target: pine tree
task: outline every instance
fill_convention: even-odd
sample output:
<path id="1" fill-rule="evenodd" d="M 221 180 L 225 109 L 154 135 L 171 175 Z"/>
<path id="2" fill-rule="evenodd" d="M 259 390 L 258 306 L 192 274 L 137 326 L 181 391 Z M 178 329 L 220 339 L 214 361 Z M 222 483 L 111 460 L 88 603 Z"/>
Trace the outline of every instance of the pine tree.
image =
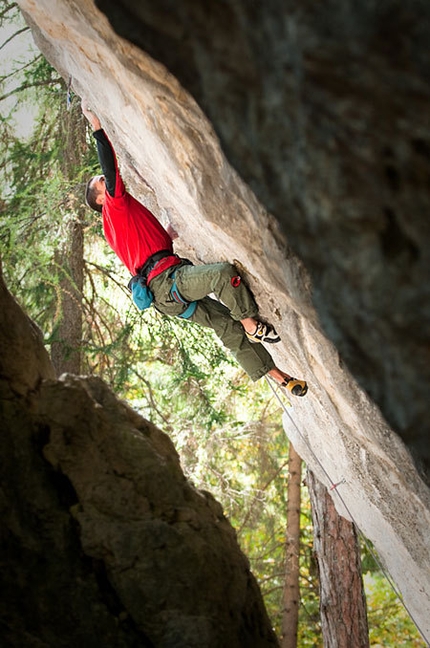
<path id="1" fill-rule="evenodd" d="M 300 551 L 300 520 L 301 498 L 301 458 L 290 442 L 289 447 L 289 456 L 288 471 L 289 475 L 288 488 L 287 520 L 286 535 L 286 565 L 282 627 L 281 648 L 296 648 L 297 644 L 300 598 L 299 579 L 300 563 L 299 559 Z"/>
<path id="2" fill-rule="evenodd" d="M 339 515 L 325 486 L 318 481 L 312 472 L 308 471 L 307 481 L 311 498 L 314 527 L 314 549 L 318 563 L 320 586 L 320 608 L 324 645 L 328 648 L 366 648 L 369 644 L 369 637 L 365 596 L 361 571 L 360 547 L 353 523 Z"/>

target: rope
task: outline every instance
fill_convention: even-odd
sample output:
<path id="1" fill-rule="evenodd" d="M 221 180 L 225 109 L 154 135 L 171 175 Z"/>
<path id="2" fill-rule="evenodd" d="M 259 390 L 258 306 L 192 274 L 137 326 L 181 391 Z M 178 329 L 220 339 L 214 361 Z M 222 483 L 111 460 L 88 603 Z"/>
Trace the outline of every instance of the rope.
<path id="1" fill-rule="evenodd" d="M 429 647 L 430 645 L 429 641 L 407 606 L 395 584 L 381 562 L 379 558 L 358 525 L 355 519 L 337 487 L 347 482 L 344 476 L 339 482 L 335 483 L 332 479 L 306 438 L 301 432 L 284 403 L 275 389 L 271 381 L 266 374 L 266 380 L 284 412 L 287 415 L 300 437 L 327 478 L 330 484 L 329 491 L 335 490 L 339 498 L 359 533 L 369 552 L 395 594 L 412 620 Z M 288 406 L 292 408 L 292 405 L 288 400 Z"/>
<path id="2" fill-rule="evenodd" d="M 70 110 L 71 106 L 71 101 L 72 81 L 72 77 L 70 74 L 67 87 L 66 100 L 67 110 Z"/>

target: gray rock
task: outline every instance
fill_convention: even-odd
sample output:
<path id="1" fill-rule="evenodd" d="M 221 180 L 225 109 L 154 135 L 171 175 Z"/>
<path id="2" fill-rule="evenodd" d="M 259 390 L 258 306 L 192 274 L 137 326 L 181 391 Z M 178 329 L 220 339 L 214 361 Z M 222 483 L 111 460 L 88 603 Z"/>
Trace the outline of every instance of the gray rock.
<path id="1" fill-rule="evenodd" d="M 0 445 L 1 467 L 0 504 L 1 645 L 13 648 L 74 648 L 78 646 L 123 648 L 213 648 L 253 646 L 264 648 L 278 645 L 263 604 L 261 594 L 231 525 L 224 516 L 221 505 L 208 493 L 196 490 L 185 478 L 170 438 L 118 400 L 101 380 L 63 375 L 60 380 L 52 380 L 41 338 L 34 344 L 32 325 L 8 293 L 0 279 L 0 339 L 2 347 L 21 348 L 15 363 L 12 353 L 0 356 Z M 4 327 L 13 313 L 17 327 Z M 28 367 L 20 362 L 25 349 Z M 40 379 L 35 385 L 33 376 L 38 371 Z"/>

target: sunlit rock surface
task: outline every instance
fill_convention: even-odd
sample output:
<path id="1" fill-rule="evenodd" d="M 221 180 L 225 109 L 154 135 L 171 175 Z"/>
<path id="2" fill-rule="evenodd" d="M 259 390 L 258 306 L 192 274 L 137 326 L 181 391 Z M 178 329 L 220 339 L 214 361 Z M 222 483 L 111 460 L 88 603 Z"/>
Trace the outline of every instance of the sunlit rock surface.
<path id="1" fill-rule="evenodd" d="M 275 215 L 295 252 L 304 260 L 313 280 L 313 297 L 322 325 L 356 378 L 378 404 L 389 422 L 425 460 L 430 470 L 429 418 L 430 358 L 429 334 L 430 318 L 429 186 L 430 166 L 429 76 L 430 72 L 430 3 L 417 0 L 411 2 L 335 0 L 328 3 L 284 2 L 250 3 L 245 0 L 203 3 L 193 0 L 178 3 L 125 0 L 97 0 L 95 4 L 105 11 L 117 32 L 135 43 L 165 65 L 195 97 L 213 123 L 229 160 L 270 212 Z M 202 184 L 205 199 L 210 188 Z"/>
<path id="2" fill-rule="evenodd" d="M 170 221 L 180 233 L 176 250 L 198 261 L 236 260 L 250 283 L 263 312 L 281 333 L 283 342 L 276 350 L 277 364 L 310 382 L 310 396 L 293 405 L 294 426 L 286 420 L 285 427 L 309 465 L 327 483 L 346 479 L 341 492 L 350 513 L 378 549 L 421 629 L 430 636 L 429 494 L 393 427 L 428 466 L 428 397 L 430 380 L 429 335 L 429 127 L 428 46 L 430 4 L 415 1 L 413 7 L 393 2 L 326 2 L 313 9 L 303 2 L 286 9 L 283 3 L 246 3 L 98 2 L 109 14 L 117 31 L 141 46 L 141 50 L 116 35 L 106 17 L 90 1 L 20 0 L 41 49 L 79 94 L 87 95 L 117 149 L 128 186 L 165 222 Z M 169 69 L 146 54 L 144 50 L 165 63 Z"/>

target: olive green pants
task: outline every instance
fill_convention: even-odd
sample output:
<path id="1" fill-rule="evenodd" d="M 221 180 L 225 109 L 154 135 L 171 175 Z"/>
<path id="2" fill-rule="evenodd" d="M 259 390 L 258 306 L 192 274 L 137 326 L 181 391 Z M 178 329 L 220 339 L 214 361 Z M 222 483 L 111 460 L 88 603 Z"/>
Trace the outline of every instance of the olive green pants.
<path id="1" fill-rule="evenodd" d="M 223 343 L 230 351 L 252 380 L 256 381 L 275 366 L 273 359 L 262 344 L 250 342 L 239 320 L 258 316 L 258 308 L 250 292 L 238 275 L 237 269 L 230 263 L 218 263 L 210 265 L 192 266 L 188 264 L 181 264 L 165 271 L 151 281 L 150 287 L 154 295 L 154 306 L 160 313 L 179 316 L 187 307 L 175 301 L 171 295 L 171 290 L 174 280 L 182 298 L 188 302 L 197 301 L 197 308 L 189 320 L 213 329 Z M 212 293 L 217 299 L 209 297 Z"/>

